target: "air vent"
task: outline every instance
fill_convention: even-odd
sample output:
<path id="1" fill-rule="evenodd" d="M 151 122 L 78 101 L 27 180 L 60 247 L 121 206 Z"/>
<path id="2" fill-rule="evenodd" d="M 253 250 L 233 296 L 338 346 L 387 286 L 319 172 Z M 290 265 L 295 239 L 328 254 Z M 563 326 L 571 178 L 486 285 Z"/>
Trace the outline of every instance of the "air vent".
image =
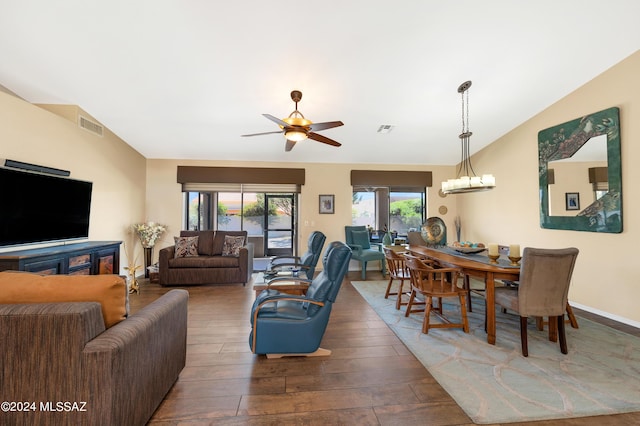
<path id="1" fill-rule="evenodd" d="M 395 127 L 392 125 L 380 125 L 380 126 L 377 131 L 378 133 L 385 134 L 391 132 L 391 130 Z"/>
<path id="2" fill-rule="evenodd" d="M 101 137 L 103 136 L 103 132 L 104 130 L 103 126 L 82 116 L 79 116 L 78 123 L 80 128 L 82 128 L 92 133 Z"/>

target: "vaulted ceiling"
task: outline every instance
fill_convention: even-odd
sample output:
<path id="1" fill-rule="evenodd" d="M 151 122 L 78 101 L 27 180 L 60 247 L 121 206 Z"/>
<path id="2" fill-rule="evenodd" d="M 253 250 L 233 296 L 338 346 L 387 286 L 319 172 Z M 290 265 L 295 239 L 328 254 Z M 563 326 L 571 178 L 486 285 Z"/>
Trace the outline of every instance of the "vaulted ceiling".
<path id="1" fill-rule="evenodd" d="M 247 1 L 165 0 L 0 0 L 0 84 L 32 103 L 77 104 L 148 158 L 422 164 L 455 164 L 460 160 L 461 100 L 456 88 L 464 81 L 473 80 L 469 95 L 469 118 L 472 152 L 476 152 L 640 48 L 640 3 L 636 0 L 532 0 L 528 1 L 490 0 Z M 240 134 L 279 131 L 277 125 L 260 114 L 267 113 L 283 119 L 295 109 L 289 93 L 295 88 L 304 93 L 298 108 L 312 122 L 342 120 L 345 126 L 318 132 L 343 144 L 338 148 L 312 141 L 301 142 L 290 152 L 284 152 L 285 139 L 279 134 L 242 138 Z M 390 134 L 377 133 L 381 125 L 394 126 Z"/>

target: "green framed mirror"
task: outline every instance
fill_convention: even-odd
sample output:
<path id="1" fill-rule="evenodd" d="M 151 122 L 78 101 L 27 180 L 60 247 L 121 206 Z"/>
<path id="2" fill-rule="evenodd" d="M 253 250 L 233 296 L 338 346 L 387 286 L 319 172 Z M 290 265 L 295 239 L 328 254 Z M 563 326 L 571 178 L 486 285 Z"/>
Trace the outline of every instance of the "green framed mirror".
<path id="1" fill-rule="evenodd" d="M 619 108 L 613 107 L 540 131 L 538 135 L 539 169 L 540 223 L 542 228 L 612 233 L 622 233 L 622 187 Z"/>

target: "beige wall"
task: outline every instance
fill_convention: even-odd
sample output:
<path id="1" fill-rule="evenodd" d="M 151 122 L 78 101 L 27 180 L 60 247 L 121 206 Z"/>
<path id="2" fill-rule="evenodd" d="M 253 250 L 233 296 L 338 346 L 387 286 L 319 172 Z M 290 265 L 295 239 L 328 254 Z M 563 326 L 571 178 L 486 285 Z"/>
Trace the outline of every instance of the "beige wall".
<path id="1" fill-rule="evenodd" d="M 640 299 L 640 282 L 634 263 L 640 236 L 638 212 L 640 205 L 636 184 L 640 179 L 640 168 L 634 166 L 640 156 L 640 88 L 636 79 L 640 72 L 640 51 L 626 59 L 510 132 L 473 157 L 474 170 L 494 173 L 497 180 L 497 189 L 486 193 L 459 195 L 459 213 L 462 219 L 463 233 L 471 240 L 505 243 L 518 243 L 524 246 L 557 248 L 571 246 L 578 247 L 580 251 L 569 296 L 573 304 L 596 312 L 607 313 L 612 317 L 640 326 L 640 311 L 636 302 Z M 540 228 L 538 201 L 538 166 L 537 135 L 540 130 L 595 112 L 616 106 L 620 108 L 622 159 L 623 217 L 623 232 L 619 234 L 608 234 L 544 229 Z"/>
<path id="2" fill-rule="evenodd" d="M 146 159 L 108 130 L 102 138 L 79 128 L 75 120 L 70 120 L 74 111 L 81 111 L 76 107 L 60 108 L 61 116 L 0 91 L 0 157 L 72 171 L 70 177 L 93 182 L 93 186 L 89 240 L 118 240 L 125 241 L 131 237 L 127 232 L 133 222 L 146 219 L 144 214 Z M 126 258 L 122 249 L 121 254 L 121 266 L 126 266 Z M 136 248 L 141 254 L 142 248 L 137 243 Z M 55 206 L 42 206 L 47 209 Z"/>

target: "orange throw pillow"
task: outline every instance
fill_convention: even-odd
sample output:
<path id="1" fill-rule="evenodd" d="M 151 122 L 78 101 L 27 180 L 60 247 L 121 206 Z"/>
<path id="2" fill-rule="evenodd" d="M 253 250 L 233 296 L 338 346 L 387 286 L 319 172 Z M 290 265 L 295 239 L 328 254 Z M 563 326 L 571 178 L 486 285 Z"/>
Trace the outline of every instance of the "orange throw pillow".
<path id="1" fill-rule="evenodd" d="M 128 294 L 125 279 L 118 275 L 41 275 L 32 273 L 12 271 L 0 272 L 0 304 L 21 304 L 67 302 L 97 302 L 101 304 L 102 312 L 106 329 L 125 319 L 128 313 Z"/>

